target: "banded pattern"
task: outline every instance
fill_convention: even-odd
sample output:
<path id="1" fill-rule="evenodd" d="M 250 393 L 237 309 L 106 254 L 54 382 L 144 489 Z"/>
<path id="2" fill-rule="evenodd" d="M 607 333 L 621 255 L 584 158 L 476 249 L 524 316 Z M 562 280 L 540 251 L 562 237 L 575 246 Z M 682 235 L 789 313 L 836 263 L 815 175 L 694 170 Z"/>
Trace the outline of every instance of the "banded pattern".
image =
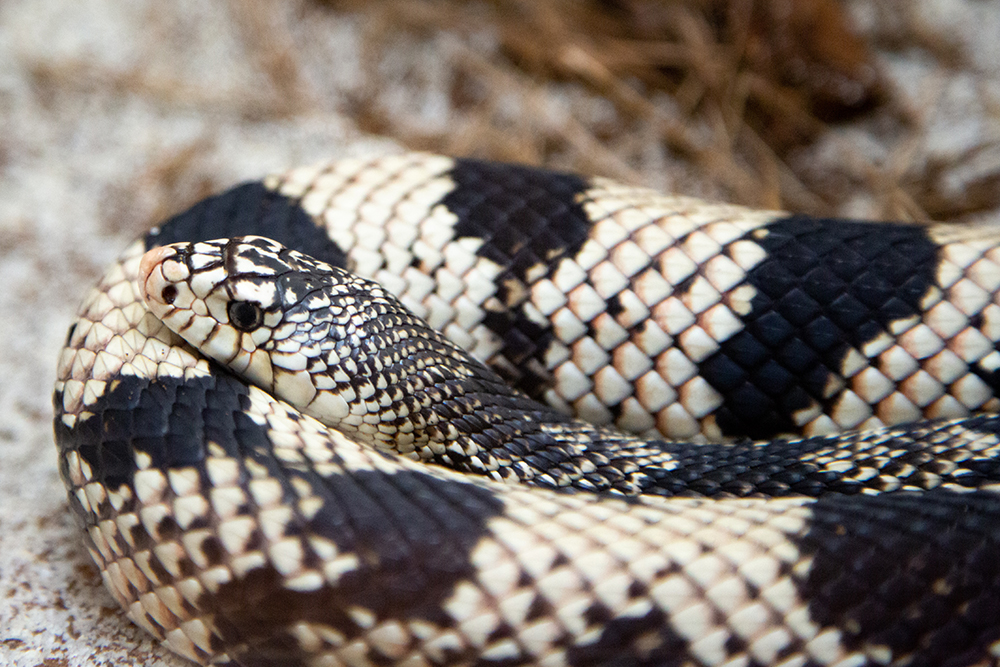
<path id="1" fill-rule="evenodd" d="M 611 424 L 631 432 L 687 439 L 701 432 L 713 440 L 733 435 L 761 438 L 791 432 L 814 434 L 965 415 L 974 410 L 997 410 L 1000 310 L 993 293 L 1000 287 L 1000 257 L 995 232 L 972 230 L 965 236 L 948 227 L 824 220 L 701 202 L 608 182 L 504 165 L 407 154 L 374 162 L 341 161 L 265 179 L 265 187 L 292 199 L 317 220 L 347 257 L 346 268 L 387 286 L 410 310 L 529 393 L 597 424 Z"/>
<path id="2" fill-rule="evenodd" d="M 208 199 L 131 245 L 85 301 L 62 354 L 54 399 L 61 470 L 92 555 L 112 593 L 134 621 L 192 660 L 243 664 L 736 665 L 997 664 L 1000 655 L 1000 500 L 996 494 L 1000 418 L 969 413 L 996 408 L 998 250 L 993 231 L 813 219 L 716 205 L 563 174 L 423 154 L 294 170 Z M 653 445 L 669 458 L 678 494 L 724 495 L 720 498 L 602 497 L 499 484 L 369 450 L 206 361 L 154 317 L 141 302 L 136 281 L 143 252 L 159 244 L 258 233 L 378 280 L 415 312 L 533 394 L 564 410 L 646 434 L 724 438 L 744 425 L 755 438 L 802 428 L 810 441 L 736 446 Z M 776 497 L 735 498 L 759 466 L 790 470 Z M 845 480 L 839 494 L 805 497 L 808 474 Z M 920 416 L 957 419 L 913 426 L 881 427 Z M 825 432 L 857 426 L 874 429 L 855 436 L 823 436 Z"/>

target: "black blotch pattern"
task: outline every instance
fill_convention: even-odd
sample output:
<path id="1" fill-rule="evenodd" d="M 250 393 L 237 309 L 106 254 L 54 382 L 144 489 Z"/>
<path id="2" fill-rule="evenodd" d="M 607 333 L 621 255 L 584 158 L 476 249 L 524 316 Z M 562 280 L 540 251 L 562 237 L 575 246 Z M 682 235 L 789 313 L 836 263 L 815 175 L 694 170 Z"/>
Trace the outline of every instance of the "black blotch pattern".
<path id="1" fill-rule="evenodd" d="M 65 455 L 74 449 L 91 468 L 94 478 L 112 490 L 132 484 L 136 469 L 136 455 L 140 452 L 149 456 L 151 467 L 163 470 L 192 466 L 201 469 L 206 455 L 204 447 L 209 440 L 236 456 L 239 450 L 239 440 L 248 437 L 246 420 L 254 423 L 241 412 L 247 392 L 246 386 L 234 377 L 213 368 L 212 375 L 187 379 L 163 378 L 154 381 L 126 375 L 109 384 L 104 396 L 87 408 L 94 416 L 78 421 L 73 428 L 67 427 L 60 417 L 62 395 L 57 391 L 54 398 L 56 414 L 54 426 L 55 437 L 60 453 L 61 473 L 67 486 L 71 486 Z M 71 504 L 84 519 L 86 514 L 71 495 Z M 261 431 L 255 424 L 253 430 Z"/>
<path id="2" fill-rule="evenodd" d="M 56 392 L 55 438 L 60 451 L 61 474 L 70 487 L 65 455 L 74 449 L 90 467 L 95 480 L 102 481 L 107 488 L 115 491 L 123 485 L 131 486 L 137 469 L 136 456 L 140 453 L 149 456 L 150 467 L 164 471 L 177 468 L 194 467 L 204 475 L 205 443 L 211 442 L 236 458 L 247 442 L 270 447 L 265 431 L 242 412 L 248 405 L 246 385 L 213 365 L 212 375 L 181 380 L 175 378 L 145 379 L 125 375 L 110 385 L 104 396 L 88 408 L 94 415 L 78 422 L 74 428 L 67 428 L 58 415 L 62 396 Z M 71 493 L 70 502 L 79 517 L 89 524 L 94 518 L 82 509 Z M 177 533 L 178 528 L 165 523 L 157 528 L 164 533 Z M 148 540 L 148 536 L 139 536 L 141 542 Z M 272 458 L 261 455 L 262 461 Z"/>
<path id="3" fill-rule="evenodd" d="M 993 663 L 989 647 L 1000 638 L 1000 525 L 995 518 L 1000 514 L 1000 497 L 990 492 L 961 493 L 934 489 L 920 494 L 903 493 L 872 496 L 827 496 L 813 503 L 811 527 L 797 544 L 804 558 L 814 559 L 805 580 L 798 580 L 799 595 L 808 601 L 809 616 L 817 625 L 839 628 L 846 648 L 863 651 L 867 647 L 887 647 L 895 660 L 916 667 L 947 665 L 954 667 Z"/>
<path id="4" fill-rule="evenodd" d="M 264 236 L 325 262 L 343 268 L 347 268 L 346 255 L 327 235 L 300 206 L 298 201 L 265 188 L 261 182 L 249 182 L 202 200 L 187 210 L 170 218 L 157 228 L 148 233 L 145 240 L 147 249 L 176 242 L 194 242 L 250 235 Z"/>
<path id="5" fill-rule="evenodd" d="M 124 486 L 134 488 L 138 454 L 148 455 L 150 467 L 165 473 L 171 469 L 192 467 L 201 474 L 203 487 L 209 486 L 205 467 L 206 443 L 210 442 L 238 458 L 242 448 L 251 444 L 266 445 L 269 450 L 259 449 L 246 454 L 272 469 L 276 466 L 264 429 L 242 412 L 248 406 L 247 387 L 215 366 L 209 376 L 180 380 L 173 378 L 150 379 L 123 376 L 108 384 L 104 395 L 87 408 L 94 416 L 78 420 L 73 428 L 66 427 L 61 418 L 62 394 L 55 392 L 55 438 L 59 451 L 60 471 L 68 490 L 69 502 L 80 524 L 86 527 L 120 513 L 136 511 L 135 493 L 117 510 L 105 502 L 96 515 L 82 506 L 74 493 L 67 464 L 68 453 L 75 451 L 91 469 L 93 478 L 113 492 Z M 151 528 L 138 524 L 129 531 L 137 549 L 150 549 L 157 540 L 177 538 L 183 531 L 172 517 L 166 517 Z M 201 543 L 210 562 L 225 558 L 217 540 L 210 539 Z M 155 557 L 149 560 L 149 568 L 165 583 L 175 578 Z M 181 576 L 194 576 L 198 569 L 190 559 L 184 558 L 178 564 Z M 88 532 L 83 531 L 83 540 L 92 551 L 98 551 Z M 205 520 L 197 519 L 188 529 L 208 526 Z M 286 500 L 291 501 L 295 491 L 285 486 Z M 118 545 L 127 552 L 131 549 L 121 538 Z M 194 614 L 194 608 L 184 601 L 185 609 Z"/>
<path id="6" fill-rule="evenodd" d="M 758 292 L 751 302 L 751 312 L 743 317 L 744 329 L 720 345 L 720 349 L 698 365 L 702 375 L 726 400 L 715 414 L 722 433 L 761 439 L 797 430 L 792 414 L 816 401 L 829 410 L 837 396 L 823 397 L 831 376 L 839 376 L 848 348 L 861 349 L 896 320 L 920 314 L 920 302 L 934 283 L 938 262 L 937 247 L 920 226 L 817 218 L 796 215 L 767 224 L 761 239 L 753 231 L 746 236 L 767 251 L 767 257 L 747 274 L 746 282 Z"/>
<path id="7" fill-rule="evenodd" d="M 460 158 L 450 174 L 457 185 L 441 202 L 459 219 L 455 227 L 455 238 L 471 237 L 482 238 L 484 242 L 477 254 L 506 268 L 496 280 L 498 286 L 496 310 L 487 313 L 484 324 L 504 342 L 501 355 L 523 368 L 504 365 L 496 368 L 505 378 L 536 399 L 551 385 L 552 379 L 544 364 L 544 354 L 554 337 L 551 327 L 541 327 L 527 317 L 523 309 L 528 296 L 523 287 L 529 284 L 526 273 L 535 266 L 542 265 L 551 273 L 563 257 L 574 257 L 588 237 L 591 223 L 582 207 L 580 195 L 590 186 L 576 175 L 525 167 Z"/>
<path id="8" fill-rule="evenodd" d="M 471 483 L 441 479 L 421 472 L 332 474 L 323 476 L 306 466 L 279 467 L 264 429 L 240 410 L 247 408 L 246 388 L 229 376 L 217 371 L 209 377 L 151 382 L 125 376 L 92 407 L 96 415 L 73 430 L 57 424 L 56 435 L 62 454 L 75 448 L 106 483 L 130 481 L 135 451 L 147 452 L 159 468 L 194 465 L 205 455 L 202 446 L 175 447 L 174 429 L 202 442 L 213 441 L 233 456 L 252 459 L 285 485 L 291 503 L 294 478 L 299 477 L 320 493 L 325 504 L 310 520 L 298 514 L 285 530 L 286 536 L 313 534 L 332 540 L 340 551 L 357 555 L 359 567 L 344 574 L 336 587 L 307 593 L 285 589 L 276 570 L 267 566 L 222 587 L 217 597 L 201 601 L 217 614 L 218 647 L 233 650 L 241 664 L 259 666 L 297 664 L 305 659 L 287 628 L 299 618 L 329 624 L 350 638 L 363 632 L 346 610 L 356 606 L 369 610 L 379 619 L 419 619 L 447 627 L 451 620 L 442 607 L 458 582 L 474 575 L 469 556 L 503 506 L 491 493 Z M 1000 603 L 1000 497 L 991 493 L 928 492 L 918 494 L 827 496 L 813 504 L 814 524 L 797 542 L 801 552 L 814 560 L 807 577 L 796 582 L 815 623 L 840 628 L 850 647 L 889 646 L 896 656 L 914 652 L 914 665 L 970 665 L 983 658 L 1000 632 Z M 681 665 L 690 647 L 670 629 L 669 619 L 656 608 L 639 617 L 613 617 L 596 603 L 587 616 L 605 625 L 597 640 L 568 648 L 569 665 Z M 997 434 L 1000 418 L 982 416 L 966 425 L 988 434 Z M 217 544 L 204 545 L 211 559 L 223 556 Z M 474 655 L 448 655 L 453 662 L 474 661 Z M 977 474 L 996 474 L 995 460 Z M 303 542 L 307 563 L 317 555 Z M 636 598 L 648 594 L 641 586 L 629 592 Z M 183 562 L 182 572 L 194 575 L 191 563 Z M 153 570 L 170 579 L 154 559 Z M 82 437 L 99 444 L 82 447 Z"/>
<path id="9" fill-rule="evenodd" d="M 362 635 L 365 629 L 348 612 L 358 606 L 374 614 L 377 623 L 393 618 L 401 621 L 422 620 L 447 628 L 453 623 L 443 607 L 459 581 L 475 576 L 469 555 L 487 531 L 486 522 L 503 512 L 503 505 L 489 492 L 473 484 L 444 480 L 422 472 L 406 471 L 389 474 L 366 470 L 322 476 L 306 469 L 284 471 L 291 477 L 300 476 L 321 494 L 325 505 L 310 519 L 301 519 L 300 530 L 334 541 L 340 553 L 354 554 L 358 560 L 357 568 L 344 573 L 336 584 L 312 591 L 294 591 L 283 587 L 279 573 L 271 565 L 253 570 L 246 577 L 223 585 L 212 602 L 217 626 L 234 658 L 247 667 L 267 667 L 304 663 L 305 657 L 291 633 L 291 626 L 301 621 L 321 623 L 332 627 L 349 639 Z M 452 663 L 475 660 L 473 653 L 455 653 L 448 656 Z M 380 665 L 377 648 L 371 647 L 369 658 Z"/>
<path id="10" fill-rule="evenodd" d="M 292 592 L 281 585 L 281 577 L 271 566 L 257 569 L 199 601 L 201 611 L 215 612 L 220 636 L 212 640 L 236 654 L 243 665 L 298 665 L 302 658 L 288 628 L 299 620 L 318 620 L 333 625 L 351 637 L 361 630 L 346 612 L 352 607 L 370 609 L 380 618 L 422 619 L 445 626 L 451 622 L 442 605 L 453 595 L 456 582 L 474 576 L 469 554 L 487 530 L 486 522 L 501 513 L 504 506 L 491 493 L 471 483 L 452 482 L 414 471 L 391 475 L 370 471 L 323 476 L 306 466 L 282 466 L 265 429 L 243 411 L 249 406 L 248 389 L 238 380 L 214 365 L 210 376 L 185 379 L 163 378 L 154 381 L 123 375 L 90 409 L 95 415 L 69 428 L 58 418 L 63 396 L 57 392 L 55 429 L 63 476 L 70 487 L 65 455 L 76 450 L 93 471 L 94 477 L 112 490 L 134 483 L 137 453 L 149 455 L 151 467 L 160 470 L 193 466 L 207 478 L 205 463 L 209 441 L 237 460 L 251 460 L 283 485 L 286 503 L 295 506 L 294 478 L 304 479 L 325 501 L 323 508 L 309 519 L 297 513 L 283 531 L 287 537 L 314 535 L 333 540 L 340 552 L 357 554 L 359 569 L 345 574 L 337 587 L 311 593 Z M 211 538 L 201 543 L 209 562 L 221 562 L 228 558 L 217 539 Z M 177 538 L 182 529 L 169 517 L 154 528 L 161 538 Z M 94 517 L 70 494 L 70 502 L 79 518 L 88 526 L 108 516 Z M 141 545 L 150 546 L 152 538 L 141 525 L 132 533 Z M 166 582 L 173 578 L 154 557 L 149 565 Z M 184 576 L 196 575 L 194 563 L 184 558 L 179 565 Z M 304 540 L 305 562 L 319 563 L 319 557 Z M 253 538 L 247 548 L 256 548 Z"/>
<path id="11" fill-rule="evenodd" d="M 571 645 L 566 652 L 567 663 L 573 667 L 619 666 L 624 667 L 670 667 L 690 664 L 689 642 L 671 629 L 668 615 L 656 606 L 640 616 L 617 616 L 601 602 L 595 600 L 582 615 L 592 627 L 604 627 L 598 638 L 583 645 Z M 650 590 L 643 584 L 635 580 L 629 587 L 628 595 L 630 599 L 637 600 L 650 597 Z M 674 564 L 665 571 L 657 572 L 657 577 L 665 576 L 668 572 L 679 573 L 679 568 Z"/>

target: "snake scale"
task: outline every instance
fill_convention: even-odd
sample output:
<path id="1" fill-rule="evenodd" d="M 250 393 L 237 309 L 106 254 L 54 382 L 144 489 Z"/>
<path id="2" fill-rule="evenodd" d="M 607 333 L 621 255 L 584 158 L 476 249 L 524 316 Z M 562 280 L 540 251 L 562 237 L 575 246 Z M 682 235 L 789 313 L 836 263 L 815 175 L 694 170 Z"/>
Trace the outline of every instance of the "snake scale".
<path id="1" fill-rule="evenodd" d="M 482 161 L 408 154 L 295 169 L 209 197 L 129 245 L 86 298 L 61 354 L 53 404 L 60 468 L 88 550 L 112 594 L 130 618 L 177 653 L 203 665 L 653 665 L 732 666 L 990 665 L 1000 663 L 1000 425 L 1000 228 L 821 219 L 703 202 L 594 178 Z M 221 344 L 230 366 L 209 359 L 170 328 Z M 229 306 L 197 305 L 194 294 L 228 289 Z M 314 329 L 295 304 L 282 315 L 285 300 L 324 312 Z M 181 310 L 218 320 L 204 326 Z M 333 417 L 331 427 L 302 411 Z"/>

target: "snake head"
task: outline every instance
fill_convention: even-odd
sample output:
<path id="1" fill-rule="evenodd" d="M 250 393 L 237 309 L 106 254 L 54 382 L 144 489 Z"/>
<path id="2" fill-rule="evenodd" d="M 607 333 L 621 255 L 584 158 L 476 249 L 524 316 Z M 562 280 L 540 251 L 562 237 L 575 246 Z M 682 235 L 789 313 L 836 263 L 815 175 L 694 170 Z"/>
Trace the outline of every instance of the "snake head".
<path id="1" fill-rule="evenodd" d="M 377 285 L 260 236 L 249 236 L 203 242 L 173 244 L 149 250 L 141 259 L 139 275 L 140 293 L 151 312 L 201 353 L 225 365 L 240 376 L 328 424 L 337 425 L 350 411 L 349 402 L 355 399 L 350 378 L 365 368 L 366 346 L 373 345 L 367 334 L 388 311 L 406 309 Z"/>

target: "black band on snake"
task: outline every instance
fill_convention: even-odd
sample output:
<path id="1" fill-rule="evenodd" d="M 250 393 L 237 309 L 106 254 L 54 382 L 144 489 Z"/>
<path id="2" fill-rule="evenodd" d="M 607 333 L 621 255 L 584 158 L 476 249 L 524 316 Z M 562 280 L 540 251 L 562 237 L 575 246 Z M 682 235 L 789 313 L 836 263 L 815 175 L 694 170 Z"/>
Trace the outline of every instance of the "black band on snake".
<path id="1" fill-rule="evenodd" d="M 128 248 L 87 298 L 62 353 L 54 400 L 61 471 L 90 552 L 112 594 L 131 619 L 191 661 L 245 665 L 790 665 L 984 665 L 1000 663 L 1000 419 L 1000 229 L 823 219 L 707 203 L 615 183 L 511 165 L 410 154 L 370 160 L 345 160 L 286 172 L 212 197 L 169 220 Z"/>

